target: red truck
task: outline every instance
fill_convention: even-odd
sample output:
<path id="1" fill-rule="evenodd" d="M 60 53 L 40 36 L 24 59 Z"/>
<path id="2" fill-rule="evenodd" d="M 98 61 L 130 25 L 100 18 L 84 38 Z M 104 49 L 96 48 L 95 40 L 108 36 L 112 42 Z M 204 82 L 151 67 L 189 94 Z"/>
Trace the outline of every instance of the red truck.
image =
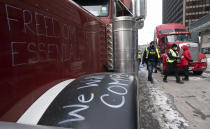
<path id="1" fill-rule="evenodd" d="M 167 56 L 167 52 L 171 47 L 171 45 L 175 43 L 176 44 L 178 45 L 178 49 L 177 49 L 180 55 L 182 54 L 182 46 L 184 45 L 188 45 L 192 58 L 193 61 L 190 63 L 189 67 L 189 71 L 193 71 L 194 74 L 201 75 L 207 68 L 207 59 L 205 55 L 205 54 L 200 53 L 199 48 L 199 44 L 191 41 L 191 32 L 188 32 L 186 28 L 183 25 L 179 24 L 162 24 L 164 25 L 160 25 L 155 28 L 154 37 L 154 39 L 157 43 L 157 45 L 159 49 L 161 57 L 161 62 L 159 66 L 163 74 L 165 72 L 167 68 L 167 64 L 166 60 Z M 180 62 L 178 62 L 178 66 L 180 71 L 182 71 L 182 66 Z"/>
<path id="2" fill-rule="evenodd" d="M 18 0 L 0 0 L 0 43 L 1 41 L 0 53 L 0 129 L 11 128 L 16 129 L 20 128 L 25 129 L 35 128 L 40 129 L 61 127 L 85 129 L 112 129 L 121 128 L 119 129 L 137 128 L 137 117 L 135 76 L 124 73 L 105 73 L 104 64 L 110 70 L 114 71 L 113 63 L 114 55 L 112 26 L 111 22 L 114 17 L 123 16 L 128 16 L 127 19 L 131 19 L 133 25 L 135 25 L 136 17 L 133 17 L 125 5 L 130 5 L 131 0 L 118 1 L 106 0 L 95 1 L 93 0 L 88 1 L 78 0 L 73 1 L 69 0 L 34 0 L 30 1 Z M 91 9 L 99 9 L 102 15 L 95 16 L 88 11 L 89 7 Z M 135 39 L 136 30 L 130 32 L 128 38 Z M 55 126 L 54 127 L 36 126 L 37 125 Z M 118 39 L 123 39 L 120 34 Z M 6 122 L 17 122 L 18 124 Z M 99 12 L 95 11 L 95 15 Z M 116 12 L 112 13 L 114 9 Z"/>

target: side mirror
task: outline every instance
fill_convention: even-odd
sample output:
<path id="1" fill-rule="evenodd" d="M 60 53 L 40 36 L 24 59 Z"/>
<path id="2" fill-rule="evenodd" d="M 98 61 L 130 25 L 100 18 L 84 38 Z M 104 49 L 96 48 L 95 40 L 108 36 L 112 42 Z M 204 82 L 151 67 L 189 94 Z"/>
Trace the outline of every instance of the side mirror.
<path id="1" fill-rule="evenodd" d="M 166 37 L 161 37 L 161 39 L 162 43 L 166 44 Z"/>
<path id="2" fill-rule="evenodd" d="M 198 35 L 198 42 L 200 45 L 202 41 L 201 40 L 201 32 L 199 32 Z"/>
<path id="3" fill-rule="evenodd" d="M 164 53 L 166 48 L 164 47 L 166 47 L 167 39 L 165 36 L 163 37 L 161 37 L 161 41 L 163 44 L 162 48 L 163 46 L 162 51 Z"/>

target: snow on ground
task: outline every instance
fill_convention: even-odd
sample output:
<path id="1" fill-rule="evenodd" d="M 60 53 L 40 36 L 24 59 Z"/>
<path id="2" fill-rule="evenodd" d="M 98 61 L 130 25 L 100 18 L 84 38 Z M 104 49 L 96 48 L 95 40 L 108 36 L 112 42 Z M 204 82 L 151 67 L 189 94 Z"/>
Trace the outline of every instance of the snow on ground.
<path id="1" fill-rule="evenodd" d="M 207 58 L 207 62 L 210 63 L 210 58 Z"/>
<path id="2" fill-rule="evenodd" d="M 207 61 L 208 65 L 206 71 L 201 75 L 205 78 L 210 78 L 210 58 L 207 58 Z"/>
<path id="3" fill-rule="evenodd" d="M 163 123 L 164 129 L 184 129 L 187 125 L 188 127 L 188 122 L 181 116 L 179 112 L 174 109 L 174 108 L 171 101 L 170 101 L 165 93 L 158 88 L 152 87 L 151 88 L 151 94 L 154 99 L 154 105 L 158 111 L 156 112 L 159 112 L 162 123 Z"/>
<path id="4" fill-rule="evenodd" d="M 201 78 L 201 76 L 196 77 L 198 76 L 189 76 L 189 80 L 195 81 L 198 80 L 204 80 L 204 78 Z"/>
<path id="5" fill-rule="evenodd" d="M 207 73 L 205 72 L 201 75 L 205 78 L 210 78 L 210 73 Z"/>
<path id="6" fill-rule="evenodd" d="M 210 72 L 210 58 L 207 58 L 207 66 L 208 64 L 206 71 Z"/>

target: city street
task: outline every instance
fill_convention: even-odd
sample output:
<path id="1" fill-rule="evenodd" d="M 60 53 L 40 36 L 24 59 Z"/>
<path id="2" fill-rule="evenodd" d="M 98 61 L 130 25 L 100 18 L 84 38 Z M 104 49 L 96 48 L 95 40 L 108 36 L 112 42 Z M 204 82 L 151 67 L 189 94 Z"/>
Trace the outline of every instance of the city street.
<path id="1" fill-rule="evenodd" d="M 174 76 L 168 76 L 168 83 L 164 83 L 162 80 L 164 76 L 159 73 L 153 73 L 154 85 L 147 81 L 145 82 L 148 88 L 147 95 L 151 98 L 148 98 L 150 102 L 148 105 L 152 105 L 153 106 L 148 106 L 146 110 L 152 110 L 152 118 L 156 119 L 159 123 L 160 127 L 158 128 L 171 129 L 169 128 L 178 129 L 209 129 L 210 125 L 210 74 L 208 70 L 207 72 L 202 74 L 202 76 L 196 76 L 190 73 L 190 80 L 182 84 L 177 84 Z M 139 71 L 142 78 L 145 74 L 145 81 L 147 78 L 147 72 L 145 68 L 144 68 Z M 141 92 L 145 92 L 147 90 L 141 90 Z M 151 127 L 143 126 L 146 128 L 153 128 Z M 146 111 L 147 113 L 150 112 L 151 111 Z"/>
<path id="2" fill-rule="evenodd" d="M 177 84 L 175 81 L 175 77 L 171 76 L 168 79 L 168 83 L 163 83 L 162 80 L 162 75 L 161 77 L 159 73 L 153 75 L 156 80 L 155 86 L 156 85 L 163 91 L 167 94 L 171 95 L 174 103 L 177 109 L 184 117 L 189 123 L 189 129 L 209 129 L 210 125 L 210 78 L 205 78 L 201 76 L 195 76 L 191 75 L 190 77 L 190 81 L 186 82 L 183 84 Z"/>

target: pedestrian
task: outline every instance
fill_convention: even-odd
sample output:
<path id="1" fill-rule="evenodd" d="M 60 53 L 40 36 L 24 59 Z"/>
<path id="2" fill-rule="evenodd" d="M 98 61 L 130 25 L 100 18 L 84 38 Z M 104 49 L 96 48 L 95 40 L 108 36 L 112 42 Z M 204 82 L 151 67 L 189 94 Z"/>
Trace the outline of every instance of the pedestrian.
<path id="1" fill-rule="evenodd" d="M 156 60 L 154 68 L 154 70 L 155 68 L 154 73 L 157 73 L 157 66 L 160 60 L 158 60 L 160 59 Z"/>
<path id="2" fill-rule="evenodd" d="M 189 60 L 190 62 L 192 58 L 188 47 L 187 45 L 183 45 L 182 47 L 183 51 L 181 58 L 181 62 L 183 69 L 184 73 L 184 77 L 185 76 L 182 80 L 188 81 L 189 79 Z"/>
<path id="3" fill-rule="evenodd" d="M 158 65 L 157 61 L 154 67 L 155 71 L 154 69 L 154 73 L 157 73 L 157 63 Z"/>
<path id="4" fill-rule="evenodd" d="M 141 63 L 141 59 L 142 55 L 141 57 L 141 51 L 139 49 L 138 54 L 138 65 L 142 64 Z"/>
<path id="5" fill-rule="evenodd" d="M 172 44 L 171 49 L 169 49 L 169 51 L 167 53 L 167 57 L 166 61 L 167 59 L 167 63 L 168 67 L 167 65 L 167 70 L 164 76 L 163 81 L 166 82 L 167 82 L 167 77 L 169 73 L 173 73 L 174 74 L 176 78 L 176 82 L 181 84 L 183 83 L 180 79 L 180 75 L 179 77 L 178 72 L 177 61 L 181 59 L 181 58 L 178 53 L 177 50 L 177 46 L 176 44 Z"/>
<path id="6" fill-rule="evenodd" d="M 151 81 L 149 82 L 154 83 L 153 80 L 152 76 L 153 70 L 154 66 L 155 68 L 156 62 L 156 61 L 160 59 L 159 51 L 158 50 L 155 46 L 155 42 L 153 40 L 152 42 L 151 40 L 150 45 L 151 46 L 147 47 L 146 48 L 143 55 L 143 60 L 142 64 L 146 63 L 147 64 L 148 76 L 148 81 Z"/>
<path id="7" fill-rule="evenodd" d="M 160 61 L 160 59 L 157 59 L 155 63 L 154 69 L 154 73 L 157 73 L 157 66 Z M 155 47 L 157 45 L 156 43 Z"/>

